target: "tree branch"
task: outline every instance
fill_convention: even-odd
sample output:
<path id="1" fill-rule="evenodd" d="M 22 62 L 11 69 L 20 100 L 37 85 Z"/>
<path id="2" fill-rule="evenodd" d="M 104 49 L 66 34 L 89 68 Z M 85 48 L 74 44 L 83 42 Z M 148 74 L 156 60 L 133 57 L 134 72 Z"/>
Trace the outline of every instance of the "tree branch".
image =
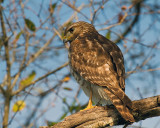
<path id="1" fill-rule="evenodd" d="M 144 3 L 144 0 L 139 0 L 141 1 L 134 1 L 136 2 L 132 5 L 135 5 L 135 10 L 137 15 L 136 15 L 131 23 L 125 30 L 121 36 L 116 40 L 113 42 L 118 43 L 126 36 L 127 36 L 132 29 L 138 21 L 139 19 L 140 14 L 141 10 L 141 5 L 143 1 Z"/>
<path id="2" fill-rule="evenodd" d="M 51 127 L 47 127 L 43 126 L 39 128 L 43 128 L 82 128 L 89 128 L 87 127 L 96 128 L 105 127 L 109 126 L 120 125 L 124 125 L 126 124 L 125 120 L 121 117 L 117 110 L 113 107 L 104 107 L 100 106 L 89 110 L 79 112 L 66 117 L 64 121 L 60 122 L 55 125 Z M 159 95 L 157 96 L 156 96 L 139 100 L 133 101 L 133 109 L 132 113 L 136 121 L 137 122 L 141 120 L 142 120 L 153 117 L 160 116 L 160 95 Z"/>
<path id="3" fill-rule="evenodd" d="M 52 74 L 53 74 L 63 68 L 67 66 L 68 64 L 68 62 L 66 62 L 66 63 L 62 65 L 56 69 L 50 72 L 49 72 L 46 74 L 40 77 L 34 81 L 33 81 L 27 85 L 21 88 L 20 88 L 12 93 L 13 96 L 18 94 L 19 93 L 24 90 L 31 85 L 32 85 L 41 80 L 47 77 Z"/>
<path id="4" fill-rule="evenodd" d="M 5 24 L 3 16 L 3 8 L 0 4 L 0 20 L 2 31 L 2 41 L 4 46 L 5 52 L 6 69 L 7 79 L 7 88 L 5 91 L 1 85 L 0 84 L 0 88 L 4 96 L 5 100 L 4 107 L 3 122 L 3 128 L 7 128 L 9 116 L 9 112 L 11 97 L 12 90 L 11 89 L 11 66 L 10 59 L 9 48 L 8 39 L 6 31 Z"/>

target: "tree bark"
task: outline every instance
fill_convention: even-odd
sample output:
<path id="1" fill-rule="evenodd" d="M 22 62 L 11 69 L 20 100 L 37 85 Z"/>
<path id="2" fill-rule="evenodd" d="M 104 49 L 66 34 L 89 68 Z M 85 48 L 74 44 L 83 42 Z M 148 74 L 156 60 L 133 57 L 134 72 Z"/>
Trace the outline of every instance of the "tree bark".
<path id="1" fill-rule="evenodd" d="M 47 127 L 43 126 L 39 128 L 97 128 L 110 126 L 121 125 L 126 125 L 126 123 L 124 119 L 123 119 L 115 108 L 110 106 L 110 107 L 105 106 L 107 107 L 98 106 L 98 107 L 88 110 L 78 112 L 67 117 L 66 117 L 64 121 L 60 122 L 55 125 L 51 127 Z M 156 96 L 139 100 L 133 101 L 133 108 L 132 113 L 134 117 L 136 122 L 149 118 L 153 117 L 160 116 L 160 95 Z"/>

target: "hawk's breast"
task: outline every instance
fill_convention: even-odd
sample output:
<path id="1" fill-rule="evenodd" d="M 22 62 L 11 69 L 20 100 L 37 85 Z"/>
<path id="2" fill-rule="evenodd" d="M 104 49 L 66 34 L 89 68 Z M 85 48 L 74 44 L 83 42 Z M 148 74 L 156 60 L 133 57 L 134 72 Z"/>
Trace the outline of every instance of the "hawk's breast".
<path id="1" fill-rule="evenodd" d="M 77 39 L 71 42 L 71 44 L 69 50 L 69 63 L 70 65 L 71 73 L 79 84 L 87 96 L 90 97 L 90 93 L 92 90 L 92 101 L 96 102 L 94 103 L 96 104 L 107 105 L 112 104 L 103 88 L 106 88 L 107 84 L 117 84 L 116 75 L 113 70 L 113 73 L 112 70 L 114 69 L 110 68 L 112 65 L 110 55 L 106 52 L 98 42 L 96 39 L 92 39 L 84 38 L 80 40 Z"/>
<path id="2" fill-rule="evenodd" d="M 112 103 L 103 89 L 103 87 L 99 86 L 93 84 L 88 81 L 87 81 L 75 71 L 74 72 L 74 68 L 73 70 L 71 65 L 70 67 L 71 73 L 74 77 L 85 93 L 89 98 L 90 96 L 90 91 L 92 91 L 92 101 L 97 105 L 108 105 L 112 104 Z"/>

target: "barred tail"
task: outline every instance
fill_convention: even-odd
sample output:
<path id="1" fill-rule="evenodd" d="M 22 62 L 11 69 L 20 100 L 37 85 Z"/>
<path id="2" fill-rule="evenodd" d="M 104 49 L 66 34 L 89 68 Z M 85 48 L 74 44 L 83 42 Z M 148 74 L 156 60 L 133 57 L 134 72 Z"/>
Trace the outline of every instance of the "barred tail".
<path id="1" fill-rule="evenodd" d="M 120 99 L 115 95 L 107 89 L 104 89 L 104 90 L 107 94 L 108 98 L 109 97 L 113 104 L 121 115 L 127 122 L 132 122 L 130 123 L 135 122 L 135 120 L 129 109 L 127 107 L 123 102 L 121 99 Z M 124 94 L 122 95 L 124 95 L 128 98 L 123 91 Z M 123 100 L 125 100 L 124 98 Z"/>

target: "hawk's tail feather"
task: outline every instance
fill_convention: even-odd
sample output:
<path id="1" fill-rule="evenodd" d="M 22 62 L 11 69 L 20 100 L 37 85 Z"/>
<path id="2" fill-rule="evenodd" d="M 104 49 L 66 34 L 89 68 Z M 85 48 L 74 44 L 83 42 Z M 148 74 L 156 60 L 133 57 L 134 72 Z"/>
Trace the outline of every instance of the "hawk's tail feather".
<path id="1" fill-rule="evenodd" d="M 135 122 L 135 120 L 129 109 L 127 108 L 119 98 L 107 89 L 104 89 L 104 90 L 107 94 L 111 100 L 113 104 L 121 115 L 127 122 L 132 122 L 130 123 Z"/>

